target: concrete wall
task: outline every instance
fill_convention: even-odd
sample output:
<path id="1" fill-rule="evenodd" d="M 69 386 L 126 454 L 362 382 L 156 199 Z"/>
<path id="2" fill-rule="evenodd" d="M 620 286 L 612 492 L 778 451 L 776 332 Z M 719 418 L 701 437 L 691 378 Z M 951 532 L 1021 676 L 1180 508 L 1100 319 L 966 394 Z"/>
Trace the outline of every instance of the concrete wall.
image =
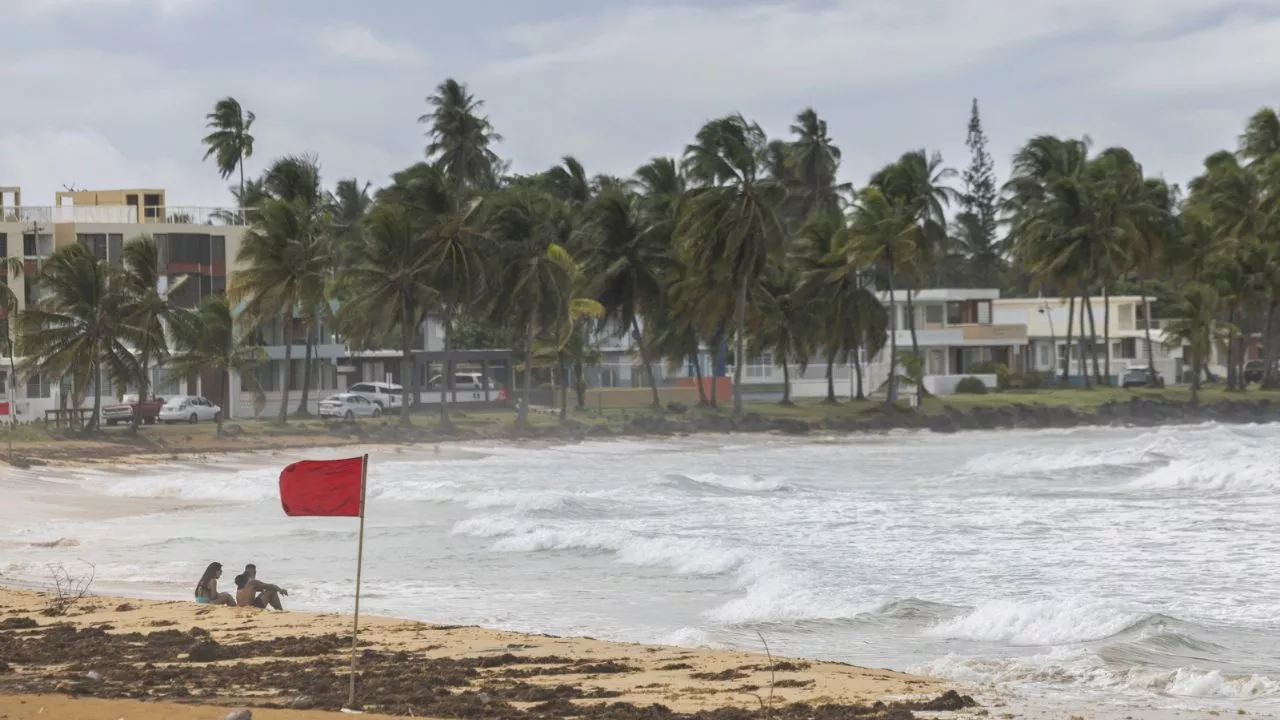
<path id="1" fill-rule="evenodd" d="M 586 392 L 586 403 L 589 408 L 643 407 L 652 404 L 652 391 L 648 388 L 593 388 Z M 677 402 L 692 406 L 698 403 L 698 392 L 696 387 L 659 387 L 659 397 L 663 404 Z"/>

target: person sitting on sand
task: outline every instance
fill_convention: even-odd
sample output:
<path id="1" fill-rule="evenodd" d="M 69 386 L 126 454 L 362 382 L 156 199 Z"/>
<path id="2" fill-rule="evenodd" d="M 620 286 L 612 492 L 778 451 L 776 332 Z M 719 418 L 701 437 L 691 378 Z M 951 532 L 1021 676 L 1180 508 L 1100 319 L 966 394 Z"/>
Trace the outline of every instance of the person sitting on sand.
<path id="1" fill-rule="evenodd" d="M 276 610 L 283 610 L 280 597 L 289 595 L 287 591 L 275 585 L 262 582 L 256 579 L 256 565 L 248 564 L 242 574 L 236 576 L 235 583 L 238 589 L 236 599 L 239 606 L 251 606 L 263 609 L 270 607 Z"/>
<path id="2" fill-rule="evenodd" d="M 195 598 L 197 603 L 206 604 L 215 604 L 229 606 L 236 606 L 236 601 L 231 595 L 225 592 L 221 593 L 217 592 L 217 580 L 222 576 L 222 564 L 213 561 L 207 568 L 195 589 Z"/>

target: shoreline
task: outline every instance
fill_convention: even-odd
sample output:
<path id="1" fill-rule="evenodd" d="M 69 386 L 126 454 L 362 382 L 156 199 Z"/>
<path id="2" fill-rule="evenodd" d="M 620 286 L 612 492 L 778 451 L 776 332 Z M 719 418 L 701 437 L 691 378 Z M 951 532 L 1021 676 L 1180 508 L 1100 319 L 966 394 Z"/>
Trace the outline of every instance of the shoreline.
<path id="1" fill-rule="evenodd" d="M 713 711 L 725 719 L 773 716 L 782 720 L 811 716 L 816 705 L 833 717 L 869 716 L 908 720 L 918 711 L 960 710 L 977 706 L 936 679 L 836 663 L 771 657 L 763 653 L 645 645 L 520 633 L 369 616 L 361 616 L 358 704 L 368 711 L 393 716 L 528 718 L 638 718 L 658 715 L 675 720 Z M 299 709 L 311 712 L 278 716 L 305 720 L 331 716 L 346 700 L 352 615 L 302 612 L 268 613 L 251 609 L 202 606 L 191 602 L 91 596 L 72 605 L 64 617 L 42 616 L 52 596 L 28 589 L 0 586 L 0 712 L 15 720 L 36 716 L 36 709 L 83 697 L 131 719 L 223 717 L 206 711 L 210 705 L 225 713 L 241 707 Z"/>
<path id="2" fill-rule="evenodd" d="M 401 427 L 395 424 L 309 427 L 305 422 L 287 429 L 269 428 L 256 433 L 230 422 L 223 437 L 184 429 L 158 437 L 142 437 L 104 435 L 91 439 L 68 436 L 35 442 L 15 441 L 13 467 L 150 465 L 165 462 L 195 462 L 238 455 L 256 459 L 267 453 L 301 450 L 332 450 L 354 447 L 398 453 L 419 449 L 458 458 L 473 453 L 461 446 L 483 442 L 514 443 L 568 443 L 592 440 L 631 439 L 740 434 L 822 438 L 910 431 L 950 434 L 973 431 L 1067 429 L 1096 427 L 1143 428 L 1192 425 L 1213 422 L 1235 425 L 1280 422 L 1280 395 L 1255 399 L 1230 397 L 1203 402 L 1198 408 L 1181 399 L 1157 394 L 1140 394 L 1083 407 L 1034 401 L 1035 395 L 1003 396 L 976 396 L 983 401 L 964 408 L 945 403 L 927 412 L 877 405 L 853 413 L 807 418 L 778 406 L 757 409 L 735 419 L 726 413 L 679 407 L 659 415 L 648 410 L 622 415 L 617 422 L 586 423 L 572 417 L 564 423 L 536 424 L 523 431 L 506 422 L 463 425 L 447 432 L 431 426 Z"/>

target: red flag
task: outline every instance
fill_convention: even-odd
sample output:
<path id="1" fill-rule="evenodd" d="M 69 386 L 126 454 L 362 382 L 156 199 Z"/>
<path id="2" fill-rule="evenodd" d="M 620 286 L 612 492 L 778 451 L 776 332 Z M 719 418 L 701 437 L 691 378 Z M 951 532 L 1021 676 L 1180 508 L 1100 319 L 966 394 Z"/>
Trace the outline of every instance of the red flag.
<path id="1" fill-rule="evenodd" d="M 282 471 L 279 480 L 281 501 L 284 512 L 289 516 L 319 516 L 362 517 L 364 465 L 365 459 L 361 457 L 327 461 L 301 461 L 290 465 Z"/>

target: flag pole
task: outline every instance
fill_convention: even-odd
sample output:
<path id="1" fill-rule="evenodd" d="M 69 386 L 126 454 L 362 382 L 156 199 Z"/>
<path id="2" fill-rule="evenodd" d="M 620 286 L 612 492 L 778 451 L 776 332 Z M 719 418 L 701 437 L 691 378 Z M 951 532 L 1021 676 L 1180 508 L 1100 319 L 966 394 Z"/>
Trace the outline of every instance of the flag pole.
<path id="1" fill-rule="evenodd" d="M 362 462 L 361 476 L 360 521 L 357 560 L 357 566 L 351 660 L 349 684 L 349 694 L 347 704 L 348 709 L 355 710 L 356 674 L 361 580 L 363 556 L 363 551 L 368 454 L 364 454 Z"/>

